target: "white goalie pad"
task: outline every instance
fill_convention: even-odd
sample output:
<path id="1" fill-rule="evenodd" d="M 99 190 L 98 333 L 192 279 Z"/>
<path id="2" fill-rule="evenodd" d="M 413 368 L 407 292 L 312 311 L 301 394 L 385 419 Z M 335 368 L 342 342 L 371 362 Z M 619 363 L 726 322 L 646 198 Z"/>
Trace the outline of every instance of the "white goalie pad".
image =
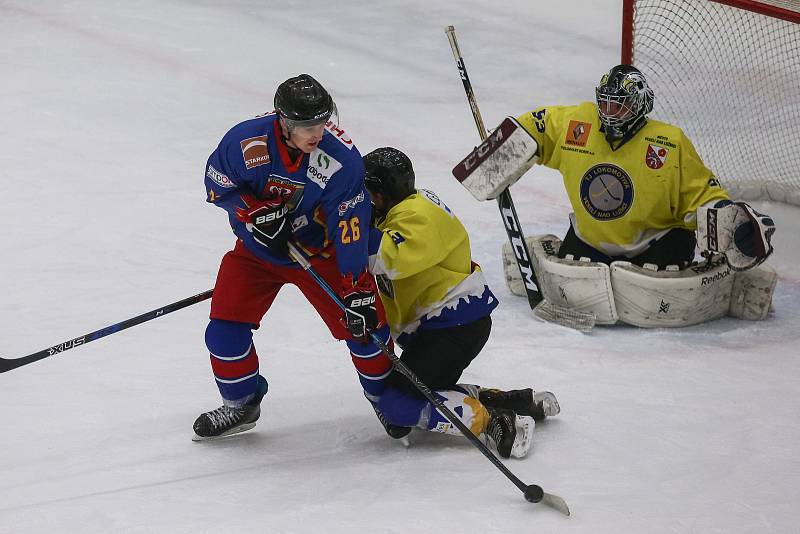
<path id="1" fill-rule="evenodd" d="M 683 327 L 710 321 L 727 315 L 744 320 L 763 320 L 768 316 L 778 275 L 770 265 L 762 264 L 747 271 L 739 272 L 732 270 L 722 254 L 713 254 L 709 260 L 680 270 L 654 270 L 636 266 L 628 262 L 617 261 L 608 266 L 594 262 L 559 259 L 555 257 L 562 242 L 554 235 L 540 235 L 526 238 L 543 295 L 547 301 L 562 307 L 595 314 L 597 324 L 613 324 L 617 321 L 644 328 Z M 526 293 L 511 247 L 506 243 L 503 247 L 504 270 L 507 285 L 512 293 L 525 297 Z"/>
<path id="2" fill-rule="evenodd" d="M 777 283 L 777 273 L 770 265 L 762 264 L 745 272 L 736 272 L 730 302 L 729 315 L 740 319 L 751 320 L 765 320 L 771 307 L 773 293 Z"/>
<path id="3" fill-rule="evenodd" d="M 628 262 L 619 261 L 611 263 L 611 277 L 620 321 L 640 327 L 683 327 L 708 321 L 727 315 L 735 276 L 722 255 L 714 255 L 709 263 L 694 265 L 682 270 L 667 271 L 656 271 L 636 266 Z"/>
<path id="4" fill-rule="evenodd" d="M 527 237 L 526 242 L 533 258 L 534 269 L 539 279 L 539 286 L 546 301 L 560 307 L 588 314 L 594 314 L 596 324 L 615 324 L 618 318 L 614 302 L 609 266 L 601 263 L 560 259 L 556 255 L 562 241 L 552 234 Z M 504 269 L 508 286 L 512 293 L 520 295 L 527 295 L 510 245 L 506 243 L 503 247 Z"/>
<path id="5" fill-rule="evenodd" d="M 538 143 L 513 117 L 507 117 L 489 136 L 466 157 L 452 169 L 453 176 L 479 201 L 496 198 L 507 188 L 518 180 L 537 160 Z"/>

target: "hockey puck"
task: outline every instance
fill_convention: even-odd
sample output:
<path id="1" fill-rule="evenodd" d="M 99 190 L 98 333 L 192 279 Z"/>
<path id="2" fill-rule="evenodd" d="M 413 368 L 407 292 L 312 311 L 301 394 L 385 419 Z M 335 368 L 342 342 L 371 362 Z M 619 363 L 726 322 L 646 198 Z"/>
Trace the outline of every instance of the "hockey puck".
<path id="1" fill-rule="evenodd" d="M 537 503 L 541 501 L 543 497 L 543 491 L 541 487 L 537 485 L 529 485 L 526 489 L 524 493 L 525 498 L 528 502 Z"/>

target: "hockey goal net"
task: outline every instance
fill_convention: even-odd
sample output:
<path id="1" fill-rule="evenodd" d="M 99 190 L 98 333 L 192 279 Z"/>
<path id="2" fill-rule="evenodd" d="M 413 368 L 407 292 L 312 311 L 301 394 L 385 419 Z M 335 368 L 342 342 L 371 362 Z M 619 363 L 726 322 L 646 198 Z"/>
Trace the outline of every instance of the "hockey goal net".
<path id="1" fill-rule="evenodd" d="M 718 177 L 734 198 L 746 199 L 768 198 L 800 206 L 800 0 L 623 0 L 622 63 L 634 65 L 644 73 L 655 94 L 653 117 L 680 127 L 692 141 L 706 164 Z"/>

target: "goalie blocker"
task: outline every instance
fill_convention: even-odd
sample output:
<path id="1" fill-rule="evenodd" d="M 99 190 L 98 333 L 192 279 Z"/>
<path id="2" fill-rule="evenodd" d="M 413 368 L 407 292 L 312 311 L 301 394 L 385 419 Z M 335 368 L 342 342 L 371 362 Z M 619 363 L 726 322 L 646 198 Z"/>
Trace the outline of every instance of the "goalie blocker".
<path id="1" fill-rule="evenodd" d="M 721 254 L 713 254 L 707 262 L 680 269 L 676 266 L 662 271 L 637 266 L 625 261 L 616 261 L 610 265 L 571 258 L 560 259 L 556 256 L 562 240 L 552 235 L 530 236 L 527 241 L 533 257 L 536 271 L 540 276 L 540 286 L 546 301 L 575 310 L 595 314 L 597 324 L 611 324 L 621 322 L 641 327 L 682 327 L 709 321 L 726 315 L 747 320 L 763 320 L 768 313 L 778 275 L 770 266 L 763 264 L 746 271 L 735 271 Z M 510 292 L 519 295 L 526 295 L 510 245 L 504 244 L 503 251 L 505 276 Z"/>
<path id="2" fill-rule="evenodd" d="M 507 188 L 512 185 L 536 163 L 537 159 L 538 143 L 513 117 L 507 117 L 490 135 L 465 158 L 451 170 L 455 178 L 479 201 L 496 198 Z"/>

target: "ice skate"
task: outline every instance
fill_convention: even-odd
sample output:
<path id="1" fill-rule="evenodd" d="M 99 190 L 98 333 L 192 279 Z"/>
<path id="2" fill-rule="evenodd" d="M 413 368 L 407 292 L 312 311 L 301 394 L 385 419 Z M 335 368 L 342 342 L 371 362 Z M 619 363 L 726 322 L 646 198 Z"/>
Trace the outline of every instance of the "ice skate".
<path id="1" fill-rule="evenodd" d="M 547 391 L 534 392 L 531 388 L 516 390 L 505 391 L 498 389 L 481 389 L 479 395 L 480 402 L 488 408 L 495 408 L 507 410 L 511 410 L 520 415 L 533 417 L 534 421 L 542 421 L 547 417 L 557 415 L 560 411 L 560 407 L 554 394 Z"/>
<path id="2" fill-rule="evenodd" d="M 408 446 L 408 441 L 407 437 L 413 428 L 394 425 L 390 423 L 379 409 L 373 403 L 373 408 L 376 415 L 386 431 L 388 435 L 394 439 L 402 440 L 404 445 Z"/>
<path id="3" fill-rule="evenodd" d="M 499 454 L 503 458 L 508 458 L 512 456 L 516 458 L 522 458 L 527 455 L 532 445 L 532 440 L 535 423 L 532 417 L 519 415 L 510 410 L 490 409 L 491 419 L 485 431 L 485 435 L 493 441 Z"/>
<path id="4" fill-rule="evenodd" d="M 220 438 L 252 429 L 255 425 L 260 416 L 260 403 L 267 391 L 267 382 L 263 377 L 259 376 L 257 392 L 251 402 L 239 407 L 232 407 L 224 405 L 217 409 L 201 414 L 194 423 L 193 427 L 195 434 L 192 438 L 193 442 Z"/>

